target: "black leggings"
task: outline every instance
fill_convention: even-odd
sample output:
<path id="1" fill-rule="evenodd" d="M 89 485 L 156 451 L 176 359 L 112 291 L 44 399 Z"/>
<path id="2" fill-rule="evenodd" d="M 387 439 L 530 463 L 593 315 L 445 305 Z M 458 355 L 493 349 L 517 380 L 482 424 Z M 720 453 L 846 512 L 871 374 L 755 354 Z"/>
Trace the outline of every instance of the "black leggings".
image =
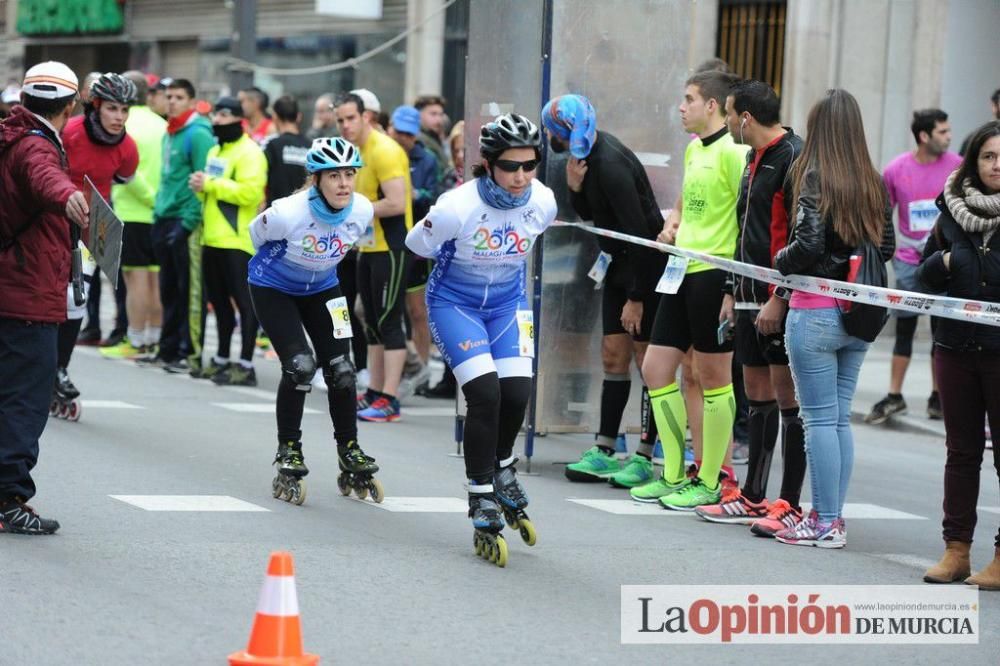
<path id="1" fill-rule="evenodd" d="M 355 310 L 358 294 L 358 250 L 352 250 L 346 254 L 337 267 L 339 281 L 341 290 L 347 301 L 350 320 L 352 329 L 356 333 L 351 339 L 351 346 L 355 368 L 359 371 L 367 368 L 367 342 L 365 336 L 360 333 L 364 330 L 362 321 L 357 317 Z"/>
<path id="2" fill-rule="evenodd" d="M 58 355 L 57 368 L 67 368 L 69 364 L 76 341 L 81 329 L 83 318 L 77 319 L 69 319 L 58 325 L 57 345 Z"/>
<path id="3" fill-rule="evenodd" d="M 390 250 L 382 252 L 361 253 L 358 262 L 358 288 L 364 309 L 365 331 L 369 345 L 383 345 L 387 351 L 406 349 L 406 341 L 403 323 L 403 315 L 405 299 L 405 282 L 407 262 L 406 250 Z"/>
<path id="4" fill-rule="evenodd" d="M 512 454 L 514 443 L 523 421 L 530 396 L 532 381 L 531 377 L 510 377 L 499 379 L 497 373 L 491 372 L 464 383 L 462 388 L 467 404 L 467 412 L 464 429 L 465 461 L 467 478 L 480 483 L 491 482 L 498 462 L 509 458 Z"/>
<path id="5" fill-rule="evenodd" d="M 236 323 L 232 302 L 235 302 L 240 315 L 241 347 L 240 358 L 248 362 L 252 360 L 255 347 L 258 324 L 250 297 L 247 281 L 250 255 L 241 250 L 207 247 L 203 247 L 202 262 L 205 288 L 216 317 L 218 336 L 218 349 L 217 356 L 225 359 L 229 359 L 231 339 Z"/>
<path id="6" fill-rule="evenodd" d="M 287 370 L 296 354 L 312 354 L 306 336 L 306 332 L 314 347 L 318 368 L 323 372 L 328 384 L 328 404 L 337 443 L 343 445 L 357 440 L 356 403 L 356 389 L 353 383 L 347 389 L 333 390 L 331 360 L 350 353 L 349 340 L 334 338 L 332 320 L 325 302 L 342 295 L 340 289 L 336 287 L 308 296 L 293 296 L 274 289 L 250 285 L 249 290 L 257 316 L 281 361 L 283 370 L 277 393 L 276 412 L 279 442 L 296 441 L 301 440 L 301 424 L 306 392 L 299 389 Z"/>

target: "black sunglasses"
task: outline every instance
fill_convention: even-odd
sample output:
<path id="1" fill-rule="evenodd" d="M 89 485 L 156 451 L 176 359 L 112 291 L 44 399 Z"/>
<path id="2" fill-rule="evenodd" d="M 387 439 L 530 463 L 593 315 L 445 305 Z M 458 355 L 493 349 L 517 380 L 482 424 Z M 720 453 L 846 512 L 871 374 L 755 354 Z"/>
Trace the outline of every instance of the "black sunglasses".
<path id="1" fill-rule="evenodd" d="M 538 165 L 540 160 L 536 159 L 527 161 L 497 160 L 494 165 L 501 170 L 508 173 L 516 173 L 519 169 L 523 169 L 526 173 L 535 171 Z"/>

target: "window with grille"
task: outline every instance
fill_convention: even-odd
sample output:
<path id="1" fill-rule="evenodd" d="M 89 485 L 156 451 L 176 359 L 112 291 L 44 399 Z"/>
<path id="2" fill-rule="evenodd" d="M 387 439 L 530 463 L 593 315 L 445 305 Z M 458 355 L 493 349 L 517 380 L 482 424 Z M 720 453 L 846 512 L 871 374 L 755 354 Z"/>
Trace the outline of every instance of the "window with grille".
<path id="1" fill-rule="evenodd" d="M 719 7 L 717 42 L 717 56 L 726 61 L 735 73 L 745 78 L 752 78 L 769 83 L 780 97 L 783 71 L 786 9 L 787 0 L 720 0 Z"/>

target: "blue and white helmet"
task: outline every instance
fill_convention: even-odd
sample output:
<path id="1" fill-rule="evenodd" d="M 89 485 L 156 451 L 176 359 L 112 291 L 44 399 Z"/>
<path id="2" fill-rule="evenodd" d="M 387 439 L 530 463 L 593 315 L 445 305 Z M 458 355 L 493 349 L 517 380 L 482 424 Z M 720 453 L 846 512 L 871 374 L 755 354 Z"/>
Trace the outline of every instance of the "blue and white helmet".
<path id="1" fill-rule="evenodd" d="M 344 168 L 361 168 L 363 164 L 360 152 L 358 148 L 342 137 L 323 137 L 314 140 L 306 156 L 306 170 L 311 174 L 326 170 Z"/>

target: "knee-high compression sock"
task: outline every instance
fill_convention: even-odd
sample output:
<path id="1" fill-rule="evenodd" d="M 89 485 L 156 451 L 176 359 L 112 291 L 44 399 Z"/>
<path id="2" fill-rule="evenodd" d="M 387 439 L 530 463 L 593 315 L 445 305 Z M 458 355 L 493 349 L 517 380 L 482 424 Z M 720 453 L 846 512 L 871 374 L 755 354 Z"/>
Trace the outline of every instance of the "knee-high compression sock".
<path id="1" fill-rule="evenodd" d="M 648 388 L 643 386 L 641 395 L 640 414 L 641 435 L 639 444 L 636 451 L 638 454 L 651 459 L 658 434 L 657 425 L 652 413 Z"/>
<path id="2" fill-rule="evenodd" d="M 687 426 L 687 414 L 680 386 L 676 382 L 664 387 L 649 391 L 650 404 L 661 438 L 664 455 L 664 478 L 668 483 L 675 484 L 679 483 L 685 478 L 684 461 L 684 445 Z"/>
<path id="3" fill-rule="evenodd" d="M 707 488 L 717 488 L 719 484 L 719 473 L 731 439 L 736 410 L 735 398 L 733 384 L 722 387 L 703 391 L 703 407 L 704 411 L 702 463 L 699 472 L 699 477 Z"/>
<path id="4" fill-rule="evenodd" d="M 783 473 L 780 497 L 794 507 L 798 507 L 807 464 L 804 428 L 799 412 L 799 407 L 781 410 L 782 424 L 781 434 L 783 463 Z"/>
<path id="5" fill-rule="evenodd" d="M 600 408 L 600 423 L 597 440 L 597 445 L 610 454 L 614 454 L 616 441 L 623 415 L 629 398 L 631 387 L 631 378 L 629 374 L 618 374 L 606 373 L 603 381 Z"/>
<path id="6" fill-rule="evenodd" d="M 749 457 L 747 475 L 743 488 L 743 494 L 750 502 L 759 503 L 766 497 L 771 462 L 778 434 L 780 415 L 776 401 L 760 401 L 750 400 L 748 414 Z"/>

